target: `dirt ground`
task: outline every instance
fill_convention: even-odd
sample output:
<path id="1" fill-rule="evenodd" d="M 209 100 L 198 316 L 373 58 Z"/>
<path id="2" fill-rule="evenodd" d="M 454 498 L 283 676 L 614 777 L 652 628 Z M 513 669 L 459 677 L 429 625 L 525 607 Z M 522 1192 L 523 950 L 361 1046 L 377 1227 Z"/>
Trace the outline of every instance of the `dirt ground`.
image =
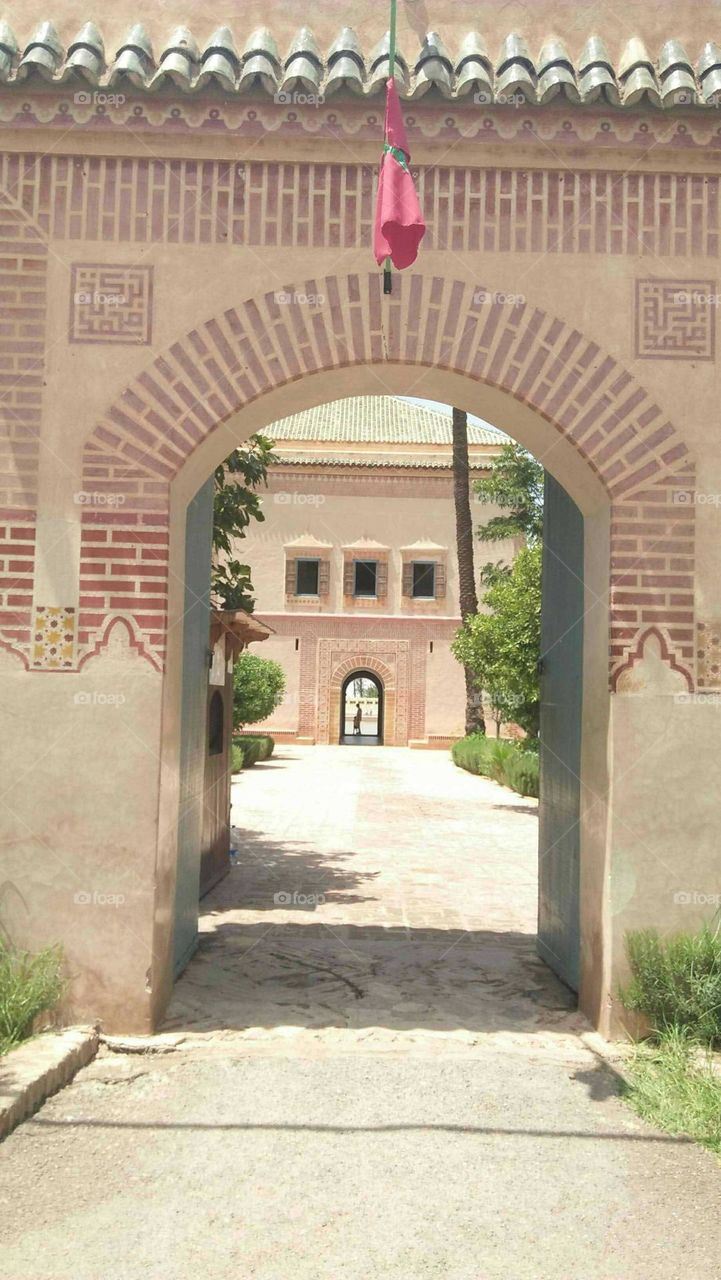
<path id="1" fill-rule="evenodd" d="M 633 1115 L 617 1096 L 617 1082 L 580 1037 L 585 1025 L 570 994 L 534 956 L 536 805 L 459 771 L 439 754 L 391 750 L 281 748 L 277 759 L 244 775 L 234 789 L 238 865 L 205 902 L 200 950 L 178 984 L 167 1022 L 168 1052 L 138 1055 L 103 1052 L 0 1148 L 0 1278 L 13 1280 L 289 1280 L 664 1280 L 708 1280 L 719 1273 L 721 1174 L 716 1160 L 692 1144 L 655 1132 Z"/>

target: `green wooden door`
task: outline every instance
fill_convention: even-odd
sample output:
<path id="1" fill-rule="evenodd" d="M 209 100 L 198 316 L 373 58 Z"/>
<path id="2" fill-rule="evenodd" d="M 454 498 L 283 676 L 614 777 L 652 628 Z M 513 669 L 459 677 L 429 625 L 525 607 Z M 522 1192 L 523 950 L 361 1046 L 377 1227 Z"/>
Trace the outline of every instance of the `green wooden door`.
<path id="1" fill-rule="evenodd" d="M 580 934 L 579 921 L 579 897 L 581 724 L 583 681 L 583 590 L 584 534 L 582 514 L 561 486 L 546 473 L 545 499 L 541 642 L 541 766 L 539 845 L 539 909 L 538 948 L 540 955 L 569 987 L 578 991 Z"/>
<path id="2" fill-rule="evenodd" d="M 211 547 L 213 508 L 213 482 L 212 477 L 199 491 L 188 507 L 186 521 L 185 591 L 183 627 L 183 660 L 180 759 L 180 789 L 178 827 L 178 852 L 174 928 L 174 971 L 176 976 L 184 968 L 196 948 L 199 897 L 206 745 Z"/>

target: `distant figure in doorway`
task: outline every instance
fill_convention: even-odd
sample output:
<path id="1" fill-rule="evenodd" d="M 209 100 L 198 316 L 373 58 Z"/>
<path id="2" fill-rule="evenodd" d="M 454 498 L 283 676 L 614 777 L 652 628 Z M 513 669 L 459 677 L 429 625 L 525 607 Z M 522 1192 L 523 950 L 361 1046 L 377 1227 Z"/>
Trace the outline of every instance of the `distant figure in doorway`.
<path id="1" fill-rule="evenodd" d="M 360 705 L 359 701 L 356 705 L 356 709 L 353 721 L 353 731 L 354 735 L 361 735 L 362 711 L 361 703 Z"/>

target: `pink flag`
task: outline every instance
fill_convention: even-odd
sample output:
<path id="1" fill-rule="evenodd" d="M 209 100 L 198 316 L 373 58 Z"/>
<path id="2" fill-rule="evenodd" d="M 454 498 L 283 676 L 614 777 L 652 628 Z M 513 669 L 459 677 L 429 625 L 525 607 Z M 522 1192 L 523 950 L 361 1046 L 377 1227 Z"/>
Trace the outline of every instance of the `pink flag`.
<path id="1" fill-rule="evenodd" d="M 388 257 L 397 269 L 405 268 L 415 261 L 420 243 L 426 231 L 426 227 L 409 167 L 410 156 L 395 80 L 389 78 L 387 86 L 384 153 L 381 161 L 377 196 L 373 246 L 375 258 L 380 266 Z"/>

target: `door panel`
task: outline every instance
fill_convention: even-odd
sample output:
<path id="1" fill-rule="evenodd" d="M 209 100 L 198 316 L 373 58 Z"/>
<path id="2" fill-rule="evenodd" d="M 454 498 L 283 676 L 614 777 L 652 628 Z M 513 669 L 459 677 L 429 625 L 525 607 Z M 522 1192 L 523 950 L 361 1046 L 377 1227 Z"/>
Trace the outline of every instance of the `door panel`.
<path id="1" fill-rule="evenodd" d="M 195 949 L 197 934 L 206 750 L 211 542 L 213 511 L 213 481 L 211 477 L 189 504 L 186 519 L 186 543 L 180 762 L 180 793 L 178 827 L 178 854 L 175 905 L 174 943 L 174 975 L 182 970 Z"/>
<path id="2" fill-rule="evenodd" d="M 541 771 L 539 825 L 539 904 L 538 951 L 546 962 L 572 990 L 578 991 L 580 931 L 579 927 L 580 791 L 581 731 L 583 678 L 584 532 L 582 514 L 562 487 L 546 473 L 545 495 L 541 642 Z"/>

